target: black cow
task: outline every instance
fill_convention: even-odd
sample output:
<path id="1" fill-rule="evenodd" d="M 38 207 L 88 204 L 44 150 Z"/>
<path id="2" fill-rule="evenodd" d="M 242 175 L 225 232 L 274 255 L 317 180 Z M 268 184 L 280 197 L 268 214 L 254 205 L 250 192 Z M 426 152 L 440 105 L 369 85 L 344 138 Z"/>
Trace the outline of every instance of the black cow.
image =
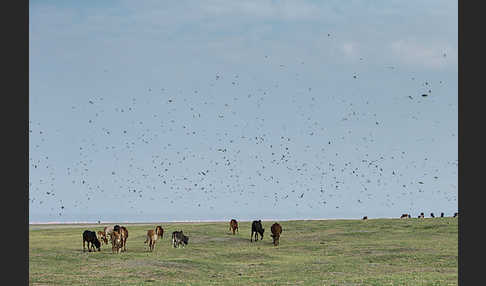
<path id="1" fill-rule="evenodd" d="M 262 227 L 261 220 L 256 221 L 256 220 L 252 222 L 251 243 L 253 240 L 253 235 L 255 232 L 255 241 L 258 241 L 258 234 L 260 234 L 262 240 L 263 238 L 264 230 L 266 230 Z"/>
<path id="2" fill-rule="evenodd" d="M 184 246 L 183 247 L 188 244 L 189 237 L 188 237 L 185 235 L 184 235 L 182 230 L 178 231 L 174 231 L 172 234 L 172 239 L 173 247 L 176 248 L 180 245 Z"/>
<path id="3" fill-rule="evenodd" d="M 458 217 L 458 212 L 455 212 L 453 217 L 456 218 L 454 217 Z"/>
<path id="4" fill-rule="evenodd" d="M 435 215 L 432 213 L 430 214 L 431 218 L 435 218 Z"/>
<path id="5" fill-rule="evenodd" d="M 444 217 L 444 213 L 442 211 L 440 217 L 443 218 Z"/>
<path id="6" fill-rule="evenodd" d="M 83 233 L 83 252 L 85 252 L 85 244 L 87 241 L 88 250 L 90 253 L 92 248 L 94 252 L 95 250 L 95 246 L 100 252 L 100 248 L 101 244 L 97 237 L 95 232 L 93 231 L 85 230 Z M 91 242 L 91 246 L 90 244 Z"/>

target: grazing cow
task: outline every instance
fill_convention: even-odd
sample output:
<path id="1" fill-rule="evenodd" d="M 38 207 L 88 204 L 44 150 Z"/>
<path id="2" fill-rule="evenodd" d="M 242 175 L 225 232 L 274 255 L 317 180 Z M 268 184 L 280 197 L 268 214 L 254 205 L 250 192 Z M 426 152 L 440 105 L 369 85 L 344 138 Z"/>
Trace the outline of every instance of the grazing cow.
<path id="1" fill-rule="evenodd" d="M 271 226 L 271 230 L 272 234 L 271 237 L 273 238 L 273 242 L 274 246 L 278 246 L 279 242 L 280 235 L 282 232 L 282 228 L 280 224 L 276 223 L 275 223 Z"/>
<path id="2" fill-rule="evenodd" d="M 453 217 L 456 218 L 454 217 L 458 217 L 458 212 L 455 212 Z"/>
<path id="3" fill-rule="evenodd" d="M 412 215 L 408 214 L 408 218 L 411 218 L 411 216 Z"/>
<path id="4" fill-rule="evenodd" d="M 252 222 L 251 237 L 251 243 L 253 240 L 253 235 L 255 232 L 255 241 L 258 241 L 258 234 L 260 234 L 262 240 L 263 239 L 264 229 L 262 226 L 261 221 L 262 220 L 255 220 Z"/>
<path id="5" fill-rule="evenodd" d="M 155 232 L 154 230 L 148 230 L 147 233 L 146 241 L 143 243 L 147 243 L 148 241 L 149 251 L 153 251 L 155 247 L 156 240 L 163 237 L 163 229 L 160 225 L 155 228 Z"/>
<path id="6" fill-rule="evenodd" d="M 431 218 L 435 218 L 435 215 L 432 213 L 430 214 Z"/>
<path id="7" fill-rule="evenodd" d="M 420 218 L 424 218 L 424 214 L 422 211 L 421 214 L 417 217 Z"/>
<path id="8" fill-rule="evenodd" d="M 361 219 L 366 220 L 369 218 L 366 216 L 365 216 Z"/>
<path id="9" fill-rule="evenodd" d="M 400 218 L 400 219 L 404 218 L 408 218 L 410 216 L 407 214 L 402 214 Z"/>
<path id="10" fill-rule="evenodd" d="M 440 217 L 443 218 L 444 217 L 444 213 L 442 211 Z"/>
<path id="11" fill-rule="evenodd" d="M 97 236 L 100 241 L 103 245 L 103 241 L 106 245 L 108 244 L 108 240 L 107 239 L 104 231 L 98 231 L 97 234 Z"/>
<path id="12" fill-rule="evenodd" d="M 122 246 L 122 236 L 120 232 L 118 231 L 113 230 L 110 235 L 111 237 L 112 249 L 112 253 L 120 253 Z"/>
<path id="13" fill-rule="evenodd" d="M 126 227 L 122 226 L 119 229 L 119 231 L 121 235 L 123 251 L 125 252 L 126 250 L 126 243 L 128 236 L 128 231 Z"/>
<path id="14" fill-rule="evenodd" d="M 188 244 L 189 237 L 185 236 L 182 231 L 182 230 L 178 231 L 174 231 L 172 234 L 172 239 L 173 247 L 176 248 L 182 245 L 183 247 Z"/>
<path id="15" fill-rule="evenodd" d="M 239 232 L 238 229 L 238 224 L 236 220 L 235 219 L 231 219 L 230 224 L 230 232 L 231 230 L 234 236 L 235 234 L 235 229 L 238 233 Z"/>
<path id="16" fill-rule="evenodd" d="M 100 252 L 100 248 L 101 244 L 97 237 L 96 238 L 96 233 L 93 231 L 85 230 L 83 233 L 83 252 L 85 252 L 85 243 L 87 242 L 88 251 L 89 251 L 90 253 L 92 248 L 94 252 L 95 250 L 95 246 Z"/>
<path id="17" fill-rule="evenodd" d="M 110 243 L 111 241 L 111 235 L 114 229 L 114 225 L 110 225 L 112 226 L 105 226 L 103 232 L 104 230 L 105 236 L 106 238 L 110 238 Z"/>

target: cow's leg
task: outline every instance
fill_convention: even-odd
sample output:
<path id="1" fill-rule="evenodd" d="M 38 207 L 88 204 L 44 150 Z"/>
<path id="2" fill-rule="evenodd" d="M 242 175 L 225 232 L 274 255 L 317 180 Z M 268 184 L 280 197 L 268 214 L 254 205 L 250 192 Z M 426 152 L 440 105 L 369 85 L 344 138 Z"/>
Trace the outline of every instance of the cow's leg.
<path id="1" fill-rule="evenodd" d="M 253 230 L 251 233 L 251 237 L 250 241 L 252 242 L 253 236 Z"/>
<path id="2" fill-rule="evenodd" d="M 83 238 L 83 252 L 85 252 L 85 241 Z"/>

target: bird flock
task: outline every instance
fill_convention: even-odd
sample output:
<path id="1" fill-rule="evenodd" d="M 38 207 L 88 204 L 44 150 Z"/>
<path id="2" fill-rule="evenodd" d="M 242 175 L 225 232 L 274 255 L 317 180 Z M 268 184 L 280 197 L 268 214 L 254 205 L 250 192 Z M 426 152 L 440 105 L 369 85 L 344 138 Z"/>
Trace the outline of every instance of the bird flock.
<path id="1" fill-rule="evenodd" d="M 404 144 L 387 146 L 386 130 L 395 129 L 387 121 L 390 117 L 379 106 L 378 97 L 352 92 L 330 94 L 325 87 L 305 78 L 305 62 L 283 63 L 270 62 L 271 56 L 264 56 L 262 64 L 273 65 L 277 73 L 262 79 L 251 72 L 225 72 L 203 75 L 197 84 L 178 87 L 168 83 L 144 87 L 132 95 L 89 94 L 78 103 L 63 107 L 67 117 L 57 119 L 75 122 L 69 131 L 42 124 L 42 119 L 33 118 L 29 121 L 30 153 L 29 206 L 41 209 L 46 205 L 50 212 L 62 217 L 67 211 L 75 213 L 92 212 L 115 201 L 122 202 L 120 211 L 143 213 L 154 206 L 209 212 L 222 208 L 259 208 L 314 209 L 324 214 L 331 209 L 374 206 L 379 202 L 384 207 L 410 211 L 416 199 L 428 199 L 431 204 L 438 198 L 454 203 L 456 199 L 456 185 L 446 191 L 440 183 L 442 176 L 456 176 L 457 159 L 433 157 L 409 145 L 419 144 L 409 138 L 403 138 Z M 403 83 L 417 88 L 414 94 L 395 96 L 385 99 L 398 109 L 392 118 L 405 126 L 414 121 L 420 121 L 425 110 L 421 105 L 432 105 L 438 101 L 435 89 L 441 90 L 446 83 L 441 80 L 437 82 L 403 75 Z M 364 80 L 365 73 L 350 72 L 349 86 Z M 397 66 L 383 68 L 383 74 L 396 72 Z M 418 134 L 416 140 L 435 140 Z M 455 131 L 451 130 L 450 140 L 454 140 Z M 69 153 L 54 152 L 60 148 Z M 440 121 L 427 126 L 441 125 Z"/>

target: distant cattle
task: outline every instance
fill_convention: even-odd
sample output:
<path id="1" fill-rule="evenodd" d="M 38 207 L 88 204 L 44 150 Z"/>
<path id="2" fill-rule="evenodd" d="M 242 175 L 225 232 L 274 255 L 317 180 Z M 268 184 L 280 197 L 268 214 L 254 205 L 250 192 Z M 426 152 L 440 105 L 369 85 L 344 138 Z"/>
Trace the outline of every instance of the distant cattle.
<path id="1" fill-rule="evenodd" d="M 444 213 L 442 211 L 440 217 L 443 218 L 444 217 Z"/>
<path id="2" fill-rule="evenodd" d="M 435 215 L 432 213 L 430 214 L 431 218 L 435 218 Z"/>
<path id="3" fill-rule="evenodd" d="M 423 212 L 417 217 L 420 218 L 424 218 L 424 213 Z"/>
<path id="4" fill-rule="evenodd" d="M 107 239 L 104 231 L 98 231 L 97 234 L 97 236 L 100 241 L 101 242 L 107 245 L 108 244 L 108 240 Z"/>
<path id="5" fill-rule="evenodd" d="M 188 237 L 185 235 L 184 235 L 182 230 L 178 231 L 174 231 L 172 234 L 172 239 L 173 247 L 176 248 L 182 245 L 183 247 L 188 244 L 189 237 Z"/>
<path id="6" fill-rule="evenodd" d="M 232 231 L 233 235 L 235 235 L 235 231 L 239 232 L 238 231 L 238 223 L 235 219 L 231 219 L 230 224 L 229 222 L 230 227 L 230 231 Z"/>
<path id="7" fill-rule="evenodd" d="M 123 251 L 126 251 L 126 244 L 128 236 L 128 231 L 126 227 L 122 226 L 119 229 L 120 235 L 121 233 L 122 245 Z"/>
<path id="8" fill-rule="evenodd" d="M 361 219 L 363 220 L 367 220 L 368 218 L 369 217 L 365 216 Z"/>
<path id="9" fill-rule="evenodd" d="M 273 239 L 273 244 L 276 246 L 278 246 L 279 242 L 279 239 L 282 232 L 282 228 L 280 224 L 276 223 L 275 223 L 271 226 L 271 230 L 272 234 L 271 236 Z"/>
<path id="10" fill-rule="evenodd" d="M 400 218 L 402 219 L 403 218 L 409 218 L 409 215 L 407 214 L 402 214 Z"/>
<path id="11" fill-rule="evenodd" d="M 155 247 L 156 240 L 163 237 L 163 228 L 160 226 L 158 226 L 154 229 L 156 230 L 148 230 L 147 233 L 146 241 L 143 243 L 148 243 L 149 249 L 149 251 L 153 251 Z"/>
<path id="12" fill-rule="evenodd" d="M 112 253 L 120 253 L 121 250 L 123 245 L 122 242 L 122 234 L 118 231 L 113 230 L 110 235 L 110 239 L 112 244 Z"/>
<path id="13" fill-rule="evenodd" d="M 262 220 L 256 220 L 252 222 L 251 237 L 251 241 L 253 241 L 253 235 L 255 232 L 255 241 L 258 241 L 258 234 L 260 234 L 262 240 L 263 239 L 264 229 L 262 226 L 261 221 Z"/>
<path id="14" fill-rule="evenodd" d="M 456 218 L 454 217 L 458 217 L 458 212 L 455 212 L 453 217 Z"/>
<path id="15" fill-rule="evenodd" d="M 90 253 L 92 248 L 94 252 L 95 250 L 95 246 L 99 251 L 101 250 L 100 248 L 101 244 L 97 237 L 95 232 L 94 231 L 86 230 L 83 233 L 82 238 L 83 236 L 83 252 L 85 252 L 85 243 L 87 242 L 88 251 L 89 251 Z"/>

